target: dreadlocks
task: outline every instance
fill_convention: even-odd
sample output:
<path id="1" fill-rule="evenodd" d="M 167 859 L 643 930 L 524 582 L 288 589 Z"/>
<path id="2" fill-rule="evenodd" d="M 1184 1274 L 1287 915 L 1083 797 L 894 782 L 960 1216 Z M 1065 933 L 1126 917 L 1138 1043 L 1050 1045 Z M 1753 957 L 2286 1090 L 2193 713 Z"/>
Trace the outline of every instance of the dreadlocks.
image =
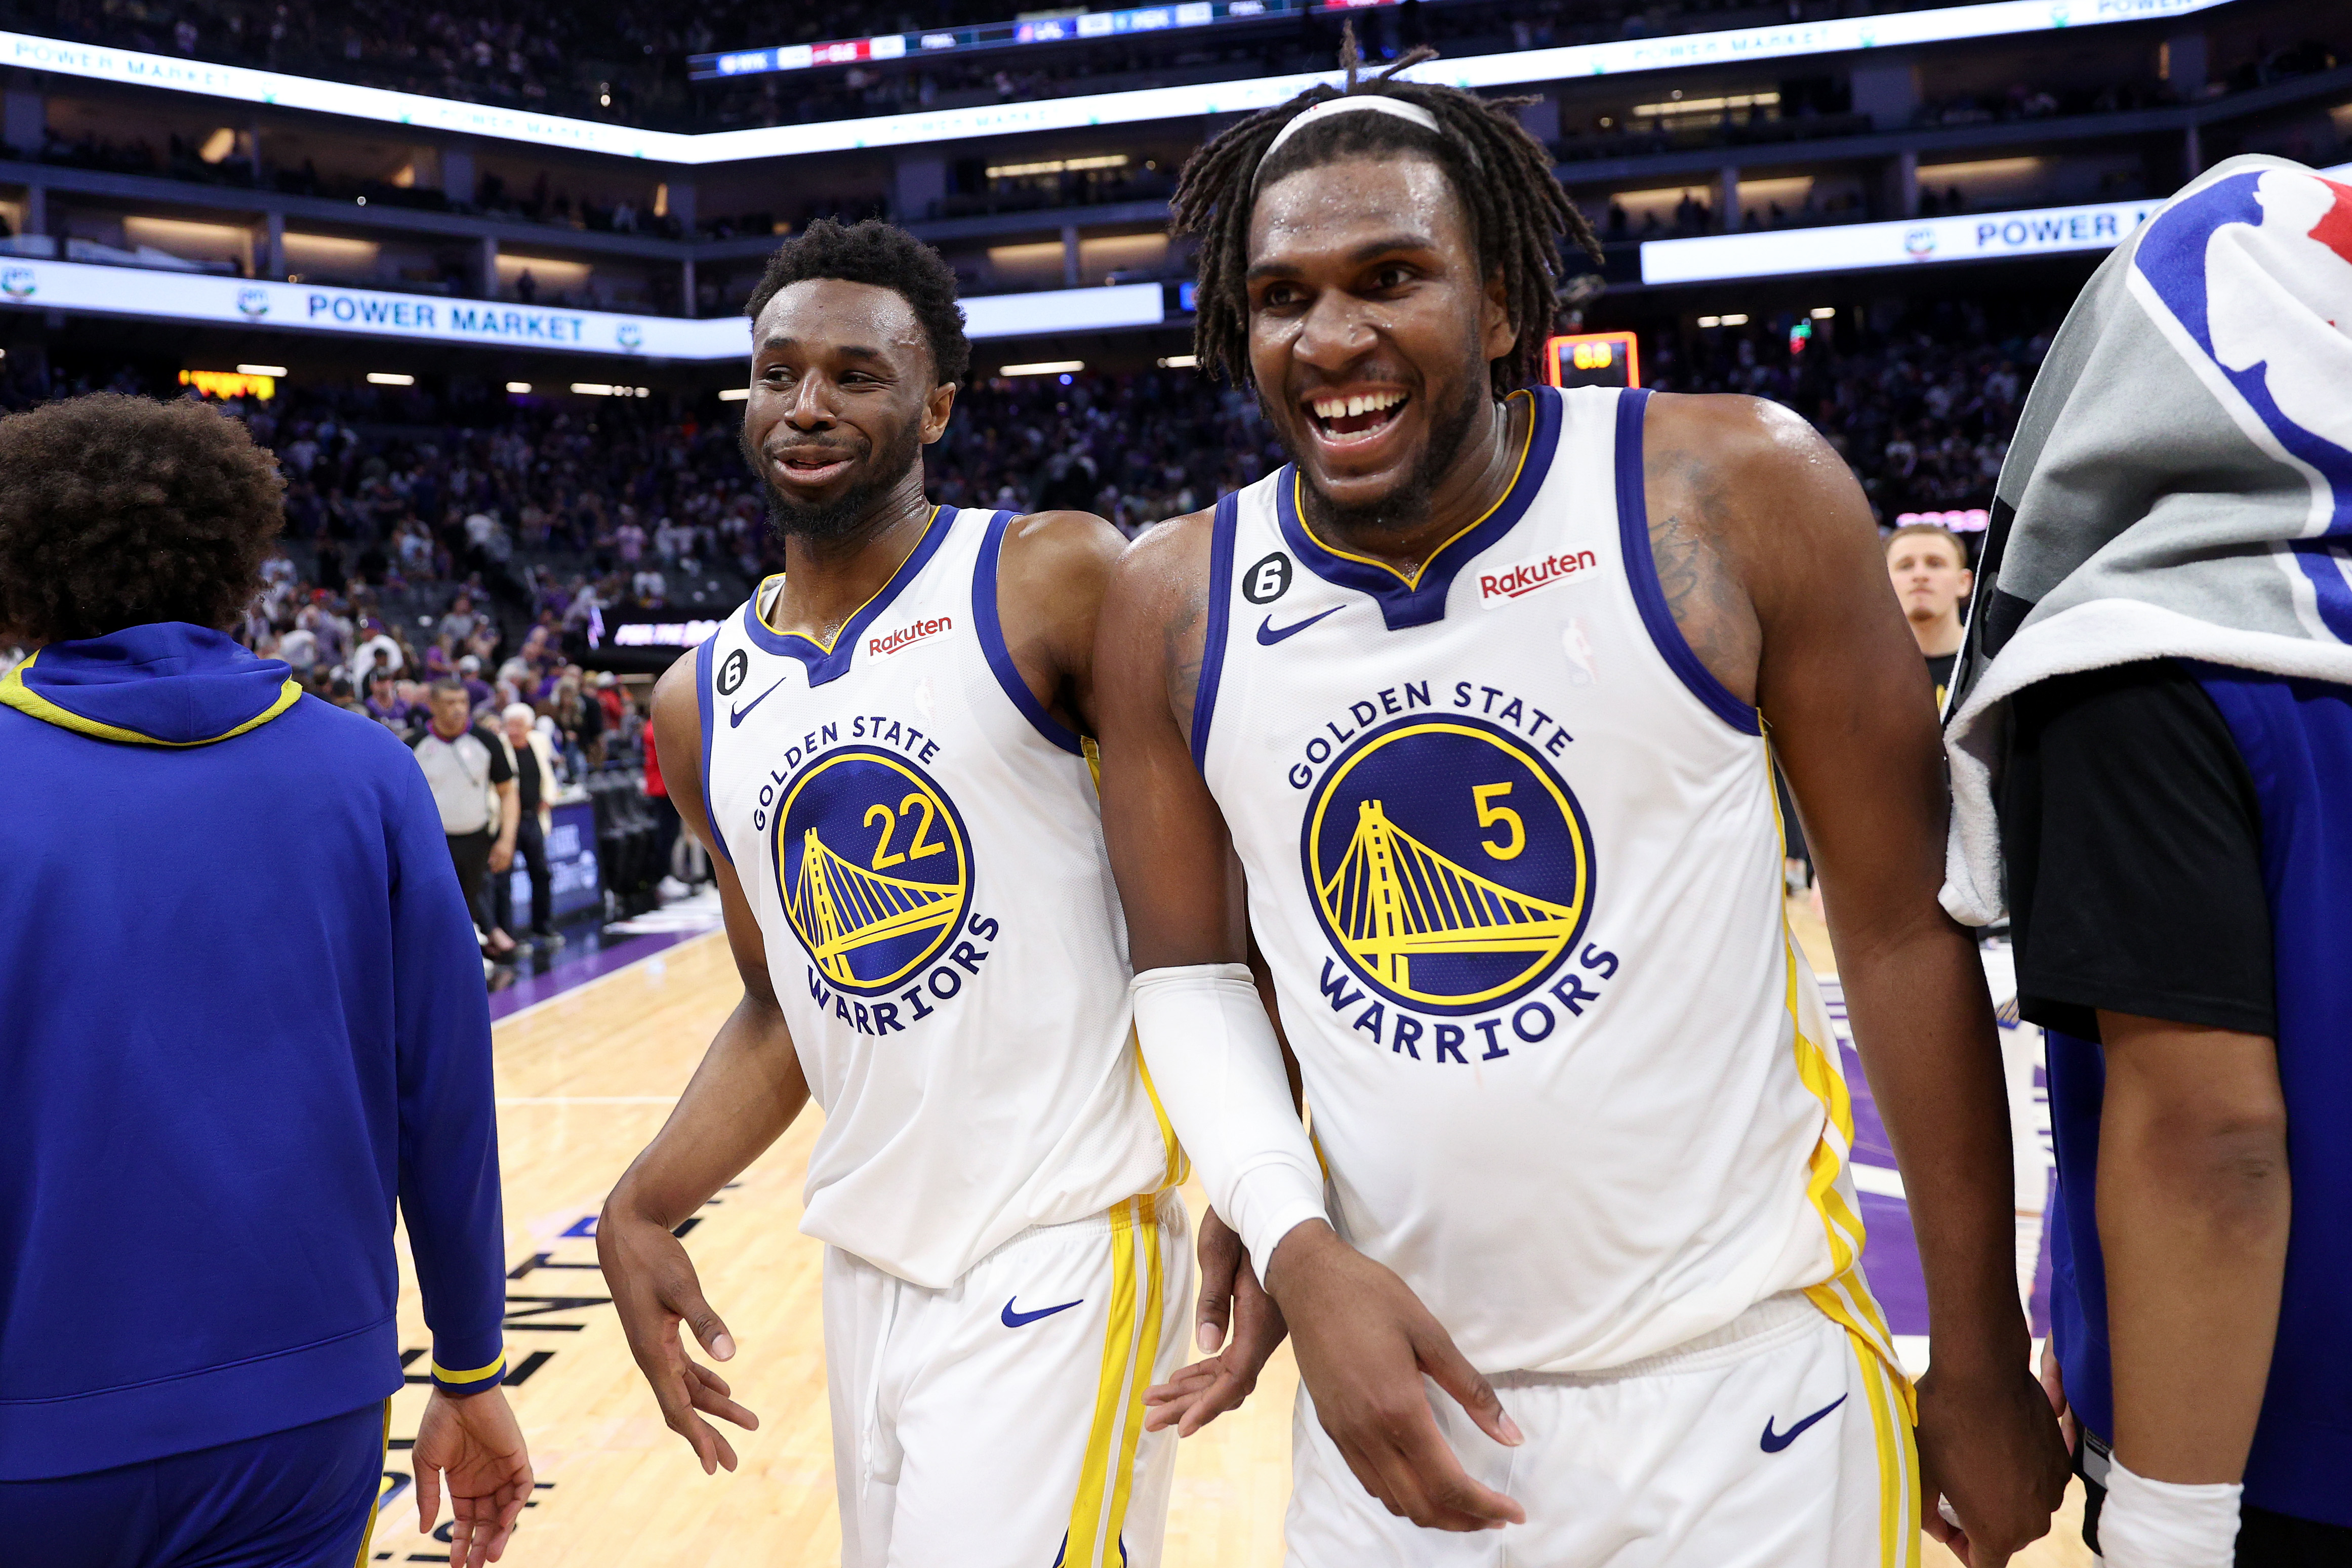
<path id="1" fill-rule="evenodd" d="M 1497 398 L 1536 379 L 1555 308 L 1555 287 L 1564 269 L 1558 240 L 1565 234 L 1597 262 L 1602 254 L 1591 228 L 1554 178 L 1549 153 L 1509 112 L 1530 99 L 1484 99 L 1460 89 L 1393 80 L 1399 72 L 1435 55 L 1426 46 L 1412 50 L 1360 87 L 1360 57 L 1351 24 L 1344 30 L 1340 61 L 1348 75 L 1344 90 L 1319 85 L 1230 128 L 1203 146 L 1185 163 L 1171 202 L 1171 232 L 1200 236 L 1195 347 L 1202 370 L 1241 383 L 1249 378 L 1245 249 L 1255 190 L 1272 178 L 1351 154 L 1408 153 L 1431 158 L 1444 170 L 1468 214 L 1481 276 L 1502 275 L 1515 349 L 1489 367 Z M 1437 120 L 1440 136 L 1386 114 L 1345 114 L 1301 131 L 1262 170 L 1268 148 L 1293 119 L 1318 103 L 1360 91 L 1383 94 L 1423 110 Z"/>

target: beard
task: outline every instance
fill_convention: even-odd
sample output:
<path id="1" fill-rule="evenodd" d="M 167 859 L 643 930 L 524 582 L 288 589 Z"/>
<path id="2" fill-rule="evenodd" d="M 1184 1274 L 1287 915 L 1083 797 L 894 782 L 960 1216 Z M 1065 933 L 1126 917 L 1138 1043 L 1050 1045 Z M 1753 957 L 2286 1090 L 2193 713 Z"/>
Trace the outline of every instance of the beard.
<path id="1" fill-rule="evenodd" d="M 1404 531 L 1428 522 L 1435 488 L 1459 454 L 1489 400 L 1487 380 L 1482 375 L 1465 382 L 1453 405 L 1436 411 L 1426 446 L 1406 477 L 1393 491 L 1375 500 L 1352 506 L 1337 503 L 1320 489 L 1297 447 L 1285 436 L 1282 442 L 1312 498 L 1320 521 L 1328 521 L 1339 529 L 1374 533 Z"/>
<path id="2" fill-rule="evenodd" d="M 848 486 L 830 501 L 810 504 L 784 494 L 768 476 L 765 461 L 744 434 L 743 454 L 765 493 L 768 528 L 778 539 L 796 535 L 812 543 L 830 543 L 852 535 L 878 500 L 898 485 L 917 460 L 920 446 L 920 423 L 910 420 L 887 447 L 877 453 L 870 446 Z"/>

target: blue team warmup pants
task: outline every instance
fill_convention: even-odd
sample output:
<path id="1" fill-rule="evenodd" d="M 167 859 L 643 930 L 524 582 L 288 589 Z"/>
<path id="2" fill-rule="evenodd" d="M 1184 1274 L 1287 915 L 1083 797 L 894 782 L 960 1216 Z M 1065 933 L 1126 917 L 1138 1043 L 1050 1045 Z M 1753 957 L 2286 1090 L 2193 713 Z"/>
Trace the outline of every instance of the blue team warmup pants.
<path id="1" fill-rule="evenodd" d="M 344 1415 L 260 1437 L 100 1471 L 42 1480 L 0 1481 L 0 1556 L 40 1568 L 352 1568 L 370 1529 L 383 1476 L 385 1411 L 373 1404 Z"/>

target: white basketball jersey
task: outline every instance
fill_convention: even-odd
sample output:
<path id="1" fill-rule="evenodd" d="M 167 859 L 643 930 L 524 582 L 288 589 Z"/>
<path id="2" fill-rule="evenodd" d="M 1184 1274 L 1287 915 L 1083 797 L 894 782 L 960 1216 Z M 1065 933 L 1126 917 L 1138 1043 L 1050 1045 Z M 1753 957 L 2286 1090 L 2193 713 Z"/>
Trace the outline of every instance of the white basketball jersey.
<path id="1" fill-rule="evenodd" d="M 709 816 L 761 927 L 772 977 L 813 1093 L 827 1117 L 810 1160 L 803 1229 L 919 1286 L 943 1288 L 999 1245 L 1030 1227 L 1075 1221 L 1179 1178 L 1177 1148 L 1149 1091 L 1131 1035 L 1126 934 L 1101 835 L 1098 802 L 1082 742 L 1039 705 L 1007 653 L 997 614 L 997 559 L 1010 514 L 940 508 L 898 572 L 824 644 L 766 624 L 783 579 L 773 578 L 696 653 Z"/>
<path id="2" fill-rule="evenodd" d="M 1482 1370 L 1575 1372 L 1619 1366 L 1714 1332 L 1772 1294 L 1798 1290 L 1886 1353 L 1892 1348 L 1856 1267 L 1863 1230 L 1844 1164 L 1853 1132 L 1845 1090 L 1812 977 L 1783 922 L 1781 840 L 1760 721 L 1699 664 L 1671 619 L 1650 556 L 1642 464 L 1643 392 L 1537 389 L 1517 477 L 1502 500 L 1412 575 L 1319 542 L 1302 520 L 1291 466 L 1221 502 L 1214 517 L 1207 649 L 1195 705 L 1193 748 L 1247 871 L 1252 925 L 1271 967 L 1344 1237 L 1403 1276 Z"/>

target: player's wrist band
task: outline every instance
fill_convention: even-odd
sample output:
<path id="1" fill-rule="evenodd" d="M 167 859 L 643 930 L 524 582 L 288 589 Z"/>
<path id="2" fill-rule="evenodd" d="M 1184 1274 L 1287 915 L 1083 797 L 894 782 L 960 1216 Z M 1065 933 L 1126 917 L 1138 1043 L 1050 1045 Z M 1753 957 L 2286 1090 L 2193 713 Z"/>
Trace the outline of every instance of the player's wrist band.
<path id="1" fill-rule="evenodd" d="M 2194 1484 L 2160 1482 L 2132 1473 L 2119 1459 L 2111 1458 L 2105 1496 L 2096 1527 L 2102 1556 L 2109 1568 L 2229 1568 L 2235 1557 L 2242 1486 L 2230 1483 Z"/>
<path id="2" fill-rule="evenodd" d="M 1135 976 L 1131 988 L 1138 1037 L 1160 1102 L 1219 1215 L 1237 1232 L 1262 1276 L 1275 1247 L 1297 1225 L 1326 1216 L 1321 1169 L 1294 1104 L 1277 1037 L 1245 965 L 1225 964 L 1157 968 Z"/>
<path id="3" fill-rule="evenodd" d="M 502 1347 L 497 1357 L 485 1366 L 472 1369 L 451 1370 L 434 1361 L 428 1364 L 433 1386 L 436 1391 L 454 1397 L 465 1397 L 485 1392 L 502 1384 L 506 1370 L 506 1358 Z"/>

